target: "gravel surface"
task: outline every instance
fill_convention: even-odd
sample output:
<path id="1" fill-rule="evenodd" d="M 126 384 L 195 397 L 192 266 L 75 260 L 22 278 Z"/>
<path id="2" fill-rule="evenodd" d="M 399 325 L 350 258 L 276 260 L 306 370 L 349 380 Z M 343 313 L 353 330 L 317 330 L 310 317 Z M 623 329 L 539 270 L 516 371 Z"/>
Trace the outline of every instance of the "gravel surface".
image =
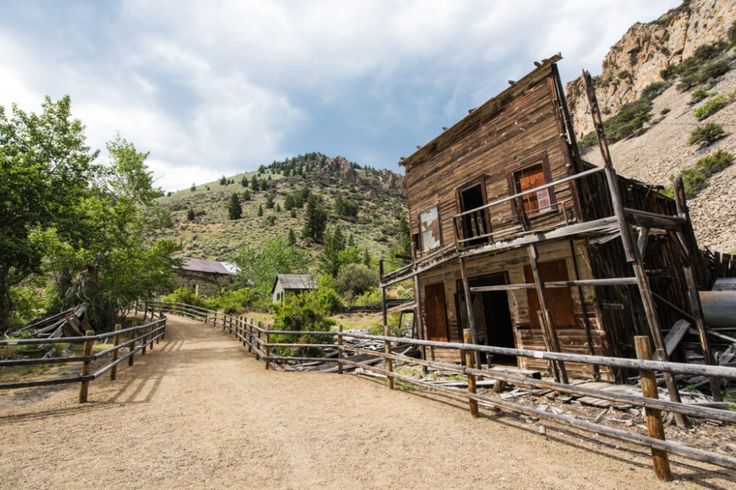
<path id="1" fill-rule="evenodd" d="M 216 328 L 171 316 L 166 340 L 144 357 L 137 357 L 135 368 L 121 368 L 117 382 L 99 381 L 90 386 L 90 404 L 76 404 L 77 390 L 71 387 L 30 405 L 0 411 L 0 488 L 184 488 L 257 487 L 300 488 L 308 487 L 511 488 L 622 488 L 626 487 L 673 488 L 656 480 L 646 451 L 626 451 L 548 429 L 546 437 L 539 434 L 537 425 L 526 425 L 513 417 L 492 415 L 473 420 L 466 410 L 416 392 L 389 391 L 384 386 L 350 375 L 266 371 L 240 344 Z M 719 475 L 691 465 L 675 465 L 679 486 L 693 486 L 693 478 L 715 489 L 736 485 L 723 471 Z"/>

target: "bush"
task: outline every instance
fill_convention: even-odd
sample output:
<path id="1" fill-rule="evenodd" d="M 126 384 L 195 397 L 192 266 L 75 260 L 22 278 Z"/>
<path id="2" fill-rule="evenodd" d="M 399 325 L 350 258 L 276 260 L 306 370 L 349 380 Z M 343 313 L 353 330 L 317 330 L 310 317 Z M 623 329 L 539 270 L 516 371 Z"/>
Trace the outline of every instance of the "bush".
<path id="1" fill-rule="evenodd" d="M 734 157 L 731 153 L 722 149 L 714 152 L 698 160 L 694 167 L 682 171 L 680 175 L 682 177 L 685 194 L 687 198 L 693 198 L 700 192 L 707 187 L 709 177 L 725 169 L 733 164 Z M 667 195 L 673 196 L 673 190 L 671 186 L 666 190 Z"/>
<path id="2" fill-rule="evenodd" d="M 690 105 L 695 104 L 705 99 L 710 96 L 710 94 L 707 89 L 707 88 L 703 86 L 699 86 L 694 89 L 691 93 L 691 98 Z"/>
<path id="3" fill-rule="evenodd" d="M 163 301 L 168 302 L 184 303 L 189 305 L 202 306 L 203 304 L 202 298 L 196 294 L 194 289 L 183 287 L 176 289 L 171 293 L 163 298 Z"/>
<path id="4" fill-rule="evenodd" d="M 334 289 L 327 287 L 321 287 L 314 291 L 307 294 L 311 297 L 309 299 L 315 304 L 317 308 L 326 314 L 329 315 L 337 313 L 342 310 L 343 306 L 341 299 Z"/>
<path id="5" fill-rule="evenodd" d="M 346 265 L 340 269 L 336 281 L 337 290 L 342 294 L 345 294 L 352 298 L 372 289 L 378 285 L 378 274 L 363 264 L 352 263 Z"/>
<path id="6" fill-rule="evenodd" d="M 719 124 L 710 122 L 696 128 L 691 132 L 689 140 L 688 139 L 689 144 L 696 144 L 702 146 L 706 146 L 712 144 L 721 138 L 725 137 L 726 133 L 722 126 Z"/>
<path id="7" fill-rule="evenodd" d="M 335 325 L 334 321 L 326 317 L 325 312 L 320 309 L 315 301 L 313 292 L 292 297 L 279 310 L 275 318 L 273 329 L 278 330 L 307 332 L 318 331 L 328 331 Z M 334 337 L 326 336 L 316 336 L 302 333 L 291 335 L 287 334 L 271 335 L 270 340 L 274 343 L 334 343 Z M 319 348 L 273 348 L 272 350 L 276 355 L 293 356 L 303 356 L 318 357 L 323 355 L 323 350 Z"/>
<path id="8" fill-rule="evenodd" d="M 708 101 L 707 101 L 700 107 L 694 110 L 694 116 L 700 121 L 710 116 L 719 111 L 728 105 L 730 101 L 728 97 L 722 95 L 711 97 Z"/>
<path id="9" fill-rule="evenodd" d="M 222 292 L 207 298 L 203 302 L 205 307 L 210 309 L 223 311 L 228 314 L 238 314 L 252 310 L 257 300 L 257 296 L 252 288 L 242 288 Z"/>

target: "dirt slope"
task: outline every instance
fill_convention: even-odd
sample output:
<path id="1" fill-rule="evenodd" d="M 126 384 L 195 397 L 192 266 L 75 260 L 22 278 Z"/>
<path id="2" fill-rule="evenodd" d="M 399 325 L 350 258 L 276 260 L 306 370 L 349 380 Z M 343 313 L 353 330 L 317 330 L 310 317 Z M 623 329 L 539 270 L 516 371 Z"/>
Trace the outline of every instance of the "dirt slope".
<path id="1" fill-rule="evenodd" d="M 91 385 L 91 403 L 81 406 L 75 403 L 76 391 L 73 387 L 36 404 L 0 413 L 1 488 L 221 488 L 398 487 L 466 488 L 483 486 L 497 488 L 623 488 L 632 487 L 673 488 L 655 481 L 646 453 L 635 454 L 588 444 L 578 437 L 558 435 L 568 442 L 559 442 L 550 430 L 548 440 L 532 431 L 516 428 L 514 418 L 471 419 L 466 411 L 416 394 L 388 390 L 383 386 L 350 375 L 301 374 L 266 371 L 263 365 L 251 358 L 239 344 L 216 329 L 187 320 L 171 321 L 167 341 L 146 357 L 137 359 L 135 369 L 123 368 L 117 382 L 100 381 Z M 734 483 L 695 468 L 677 466 L 676 471 L 681 478 L 698 477 L 722 489 Z"/>

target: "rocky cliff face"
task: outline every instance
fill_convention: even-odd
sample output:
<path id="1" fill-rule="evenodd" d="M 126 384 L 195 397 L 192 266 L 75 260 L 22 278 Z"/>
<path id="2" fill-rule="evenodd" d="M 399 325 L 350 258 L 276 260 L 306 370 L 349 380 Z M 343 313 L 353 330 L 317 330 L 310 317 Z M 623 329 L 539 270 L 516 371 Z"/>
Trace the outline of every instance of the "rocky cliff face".
<path id="1" fill-rule="evenodd" d="M 611 49 L 603 61 L 601 74 L 596 81 L 596 93 L 604 117 L 615 114 L 624 104 L 636 100 L 647 85 L 661 80 L 660 71 L 668 66 L 677 64 L 691 55 L 697 47 L 725 38 L 728 30 L 736 19 L 736 3 L 732 0 L 691 0 L 668 12 L 650 23 L 635 23 Z M 567 98 L 577 135 L 582 135 L 593 130 L 582 78 L 567 83 Z"/>
<path id="2" fill-rule="evenodd" d="M 405 177 L 386 169 L 376 170 L 357 170 L 352 166 L 348 160 L 341 156 L 337 156 L 332 158 L 328 158 L 319 172 L 323 176 L 328 177 L 333 179 L 338 178 L 351 184 L 368 186 L 373 188 L 391 192 L 395 192 L 404 195 L 406 191 L 406 186 Z"/>

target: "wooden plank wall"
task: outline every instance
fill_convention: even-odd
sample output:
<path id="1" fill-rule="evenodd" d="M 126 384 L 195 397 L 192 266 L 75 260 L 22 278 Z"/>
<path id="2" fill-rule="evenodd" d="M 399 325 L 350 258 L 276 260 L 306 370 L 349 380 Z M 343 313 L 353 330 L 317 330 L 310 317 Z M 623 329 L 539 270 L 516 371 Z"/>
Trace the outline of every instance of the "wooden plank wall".
<path id="1" fill-rule="evenodd" d="M 454 242 L 453 216 L 460 212 L 455 190 L 472 180 L 482 177 L 485 183 L 487 199 L 492 201 L 509 195 L 509 175 L 520 168 L 535 163 L 545 157 L 548 161 L 552 180 L 568 176 L 571 169 L 569 152 L 562 136 L 562 123 L 555 97 L 553 72 L 547 65 L 520 95 L 512 99 L 489 119 L 483 121 L 422 162 L 412 164 L 406 171 L 408 189 L 410 225 L 413 234 L 419 233 L 418 214 L 431 206 L 438 205 L 443 246 Z M 491 225 L 494 230 L 506 228 L 518 231 L 520 227 L 511 202 L 491 208 Z M 532 229 L 548 229 L 561 221 L 562 217 L 559 211 L 543 213 L 532 221 Z M 555 189 L 555 197 L 558 202 L 572 199 L 572 188 L 564 183 Z"/>
<path id="2" fill-rule="evenodd" d="M 563 352 L 591 354 L 587 340 L 583 302 L 593 341 L 593 353 L 597 355 L 610 355 L 609 343 L 598 314 L 593 287 L 583 287 L 582 299 L 576 287 L 571 289 L 576 323 L 574 328 L 556 329 Z M 491 256 L 469 259 L 466 264 L 466 270 L 469 278 L 479 277 L 506 272 L 510 283 L 525 283 L 524 266 L 528 264 L 527 249 L 518 249 Z M 462 341 L 461 331 L 467 325 L 460 325 L 455 300 L 460 273 L 457 263 L 451 263 L 420 276 L 420 301 L 423 301 L 424 284 L 444 283 L 450 341 Z M 514 290 L 507 293 L 517 347 L 546 351 L 541 329 L 530 326 L 528 303 L 526 290 Z M 570 242 L 566 240 L 542 244 L 539 248 L 540 262 L 565 259 L 570 279 L 576 276 L 571 254 Z M 580 279 L 592 278 L 585 239 L 573 241 Z M 593 373 L 591 366 L 571 364 L 567 368 L 572 376 L 592 377 Z M 524 369 L 547 370 L 547 362 L 524 358 L 517 366 Z M 429 355 L 436 359 L 453 362 L 461 362 L 457 352 L 437 350 Z M 612 371 L 601 371 L 603 379 L 613 379 Z"/>

